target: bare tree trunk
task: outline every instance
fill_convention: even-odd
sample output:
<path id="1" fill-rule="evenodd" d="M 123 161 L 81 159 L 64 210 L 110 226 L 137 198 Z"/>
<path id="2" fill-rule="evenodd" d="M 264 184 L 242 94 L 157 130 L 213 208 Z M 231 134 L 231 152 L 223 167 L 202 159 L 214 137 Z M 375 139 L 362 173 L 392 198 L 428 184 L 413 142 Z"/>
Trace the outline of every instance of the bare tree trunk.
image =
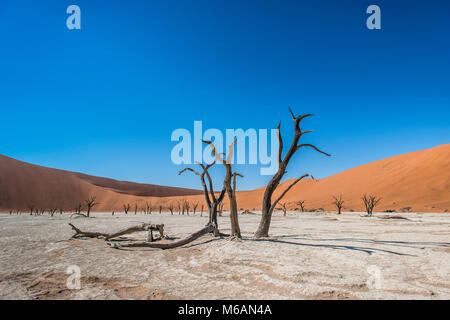
<path id="1" fill-rule="evenodd" d="M 158 225 L 153 225 L 145 223 L 137 226 L 126 228 L 117 232 L 111 233 L 91 232 L 83 231 L 73 225 L 74 224 L 68 223 L 76 233 L 71 238 L 78 238 L 82 237 L 91 238 L 103 238 L 107 240 L 111 239 L 116 238 L 123 235 L 141 231 L 154 230 L 159 232 L 162 239 L 164 236 L 164 224 Z"/>
<path id="2" fill-rule="evenodd" d="M 230 207 L 231 238 L 232 237 L 242 238 L 239 225 L 238 218 L 237 202 L 235 193 L 236 189 L 236 176 L 244 177 L 241 174 L 232 172 L 231 160 L 233 155 L 234 147 L 236 140 L 229 145 L 228 154 L 225 160 L 217 153 L 214 145 L 211 141 L 203 140 L 202 141 L 210 146 L 212 153 L 217 161 L 221 162 L 225 166 L 226 170 L 226 175 L 224 180 L 223 187 L 226 191 L 229 199 Z M 223 203 L 220 209 L 220 214 L 222 211 Z M 233 180 L 233 187 L 232 184 L 232 178 Z"/>
<path id="3" fill-rule="evenodd" d="M 292 157 L 301 147 L 309 147 L 325 155 L 330 156 L 329 154 L 321 151 L 313 145 L 309 144 L 298 144 L 299 141 L 302 135 L 312 131 L 302 131 L 300 128 L 300 121 L 312 114 L 308 114 L 297 117 L 295 117 L 291 109 L 289 108 L 290 112 L 295 124 L 295 134 L 291 145 L 284 158 L 282 158 L 283 146 L 283 142 L 280 131 L 281 122 L 279 123 L 277 128 L 278 132 L 279 147 L 278 154 L 278 170 L 269 182 L 265 190 L 262 205 L 262 216 L 257 230 L 254 236 L 255 238 L 268 237 L 272 214 L 275 207 L 285 194 L 297 183 L 304 178 L 311 175 L 304 175 L 296 180 L 273 202 L 272 197 L 280 182 L 286 172 L 286 168 Z"/>
<path id="4" fill-rule="evenodd" d="M 217 207 L 222 201 L 224 197 L 225 193 L 225 189 L 222 190 L 218 198 L 216 196 L 213 189 L 213 185 L 211 177 L 208 171 L 209 168 L 215 164 L 215 161 L 210 164 L 206 166 L 201 163 L 197 163 L 202 167 L 203 171 L 204 172 L 200 173 L 190 168 L 186 168 L 180 171 L 179 175 L 186 171 L 190 171 L 194 173 L 200 177 L 202 184 L 205 198 L 209 214 L 209 221 L 207 226 L 211 226 L 215 229 L 213 230 L 215 235 L 219 235 L 218 225 L 217 220 Z M 205 174 L 207 178 L 209 183 L 209 191 L 205 179 Z M 184 211 L 184 205 L 183 208 Z"/>
<path id="5" fill-rule="evenodd" d="M 113 242 L 108 242 L 113 248 L 132 247 L 140 247 L 153 248 L 166 249 L 170 249 L 182 246 L 194 241 L 202 236 L 207 234 L 211 232 L 215 232 L 215 228 L 209 225 L 195 233 L 179 241 L 174 242 L 170 243 L 161 243 L 143 242 L 120 244 Z"/>

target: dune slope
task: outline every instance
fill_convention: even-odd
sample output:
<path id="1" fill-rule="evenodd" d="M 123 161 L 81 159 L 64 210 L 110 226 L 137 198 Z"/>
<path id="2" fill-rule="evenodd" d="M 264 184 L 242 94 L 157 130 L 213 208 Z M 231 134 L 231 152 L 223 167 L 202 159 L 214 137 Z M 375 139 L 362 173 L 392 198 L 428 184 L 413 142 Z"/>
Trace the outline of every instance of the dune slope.
<path id="1" fill-rule="evenodd" d="M 363 211 L 361 196 L 366 193 L 383 197 L 375 211 L 391 209 L 399 211 L 405 207 L 410 207 L 413 212 L 440 212 L 450 209 L 450 144 L 428 149 L 396 156 L 373 162 L 344 171 L 332 176 L 316 181 L 308 179 L 297 184 L 283 199 L 291 210 L 297 207 L 296 201 L 305 200 L 306 209 L 317 209 L 334 210 L 332 203 L 332 196 L 342 194 L 344 201 L 344 211 Z M 121 210 L 123 203 L 130 203 L 133 207 L 136 202 L 140 209 L 145 201 L 151 201 L 155 212 L 160 205 L 165 206 L 169 203 L 175 203 L 184 198 L 193 203 L 199 203 L 198 211 L 204 201 L 203 195 L 197 190 L 161 186 L 120 181 L 38 166 L 15 160 L 4 156 L 0 156 L 0 210 L 5 211 L 12 209 L 26 210 L 30 205 L 44 209 L 55 207 L 71 210 L 79 203 L 83 203 L 90 195 L 96 195 L 99 203 L 95 211 Z M 238 208 L 260 210 L 264 187 L 253 190 L 238 192 Z M 281 193 L 292 181 L 288 180 L 280 185 L 275 195 Z M 226 198 L 224 208 L 229 207 Z"/>

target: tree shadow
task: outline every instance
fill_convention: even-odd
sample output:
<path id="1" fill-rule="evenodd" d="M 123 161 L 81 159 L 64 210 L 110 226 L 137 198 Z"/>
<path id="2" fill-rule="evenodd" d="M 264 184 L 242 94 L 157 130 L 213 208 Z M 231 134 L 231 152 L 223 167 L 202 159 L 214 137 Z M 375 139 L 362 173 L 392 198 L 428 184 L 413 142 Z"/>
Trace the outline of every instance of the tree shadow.
<path id="1" fill-rule="evenodd" d="M 334 241 L 358 242 L 362 243 L 375 244 L 387 245 L 413 248 L 424 249 L 426 248 L 422 246 L 450 246 L 450 242 L 433 242 L 421 241 L 417 242 L 413 241 L 404 241 L 382 240 L 365 239 L 351 238 L 340 238 L 320 239 L 316 239 L 301 237 L 305 235 L 282 235 L 277 238 L 286 238 L 298 240 L 303 240 L 323 242 Z M 418 245 L 423 247 L 417 247 Z"/>
<path id="2" fill-rule="evenodd" d="M 285 244 L 300 246 L 308 247 L 325 248 L 341 250 L 351 250 L 364 252 L 370 255 L 377 252 L 382 252 L 402 256 L 415 256 L 413 255 L 407 254 L 393 251 L 389 250 L 373 248 L 361 247 L 345 245 L 339 245 L 317 244 L 311 244 L 292 242 L 282 240 L 272 239 L 253 239 L 253 241 L 270 242 Z"/>

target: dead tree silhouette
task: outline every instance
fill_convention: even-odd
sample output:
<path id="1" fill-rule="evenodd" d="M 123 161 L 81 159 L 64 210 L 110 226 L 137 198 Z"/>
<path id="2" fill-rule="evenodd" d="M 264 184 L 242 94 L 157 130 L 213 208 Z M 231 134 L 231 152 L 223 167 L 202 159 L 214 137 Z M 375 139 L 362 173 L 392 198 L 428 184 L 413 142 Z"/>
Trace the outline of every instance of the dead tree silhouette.
<path id="1" fill-rule="evenodd" d="M 231 164 L 233 157 L 234 147 L 237 141 L 235 138 L 234 142 L 229 145 L 228 149 L 228 153 L 225 159 L 224 158 L 225 155 L 217 153 L 217 151 L 214 145 L 211 141 L 205 140 L 201 140 L 210 146 L 212 154 L 217 161 L 225 166 L 226 170 L 226 175 L 223 183 L 223 187 L 226 191 L 229 199 L 230 205 L 231 236 L 234 237 L 241 238 L 241 234 L 238 219 L 238 215 L 236 195 L 236 176 L 243 177 L 243 175 L 235 172 L 233 173 Z M 220 213 L 222 214 L 223 204 L 222 202 L 220 209 Z"/>
<path id="2" fill-rule="evenodd" d="M 193 215 L 195 215 L 197 207 L 198 207 L 198 202 L 197 202 L 193 204 Z"/>
<path id="3" fill-rule="evenodd" d="M 279 210 L 283 211 L 283 215 L 286 216 L 287 212 L 287 204 L 289 203 L 285 202 L 279 202 L 279 206 L 281 207 L 278 207 L 278 211 Z"/>
<path id="4" fill-rule="evenodd" d="M 90 216 L 91 209 L 95 206 L 99 204 L 100 203 L 95 202 L 96 200 L 96 196 L 92 196 L 85 200 L 85 201 L 87 209 L 86 214 L 87 217 L 91 217 Z"/>
<path id="5" fill-rule="evenodd" d="M 127 214 L 128 214 L 129 209 L 130 211 L 131 205 L 129 204 L 123 204 L 124 213 Z"/>
<path id="6" fill-rule="evenodd" d="M 281 120 L 277 126 L 279 145 L 278 154 L 278 169 L 277 171 L 267 185 L 265 191 L 262 203 L 262 216 L 257 230 L 254 236 L 257 238 L 268 237 L 269 230 L 273 211 L 278 203 L 291 188 L 301 180 L 307 177 L 312 177 L 308 174 L 303 175 L 290 184 L 277 199 L 273 202 L 272 197 L 280 182 L 286 172 L 286 169 L 293 155 L 302 148 L 309 147 L 327 156 L 331 155 L 320 150 L 312 144 L 297 144 L 302 136 L 307 133 L 312 132 L 311 130 L 306 131 L 302 131 L 300 127 L 300 122 L 304 119 L 313 115 L 309 114 L 303 115 L 296 117 L 290 108 L 288 108 L 294 121 L 294 136 L 291 145 L 284 158 L 282 157 L 283 147 L 283 140 L 280 132 Z"/>
<path id="7" fill-rule="evenodd" d="M 377 197 L 373 195 L 368 195 L 364 194 L 361 199 L 362 199 L 368 216 L 372 216 L 373 214 L 373 210 L 374 208 L 382 198 L 381 197 Z"/>
<path id="8" fill-rule="evenodd" d="M 336 207 L 338 209 L 338 213 L 340 216 L 343 205 L 344 202 L 342 198 L 342 195 L 339 195 L 339 199 L 337 196 L 333 196 L 333 203 Z"/>
<path id="9" fill-rule="evenodd" d="M 171 214 L 172 216 L 173 214 L 174 206 L 172 202 L 171 201 L 168 205 L 168 208 Z"/>
<path id="10" fill-rule="evenodd" d="M 213 187 L 212 179 L 208 171 L 215 163 L 215 161 L 205 166 L 203 163 L 198 163 L 203 170 L 201 173 L 191 168 L 186 168 L 180 171 L 179 174 L 180 176 L 183 172 L 190 171 L 199 176 L 201 180 L 203 188 L 205 198 L 208 209 L 209 219 L 207 226 L 211 227 L 215 235 L 219 235 L 219 232 L 217 220 L 217 212 L 218 206 L 222 201 L 224 197 L 225 193 L 224 187 L 218 197 L 216 197 Z M 205 175 L 209 184 L 209 191 L 205 179 Z"/>
<path id="11" fill-rule="evenodd" d="M 305 205 L 304 205 L 306 201 L 304 200 L 300 200 L 295 203 L 300 206 L 302 212 L 306 211 L 305 210 Z"/>

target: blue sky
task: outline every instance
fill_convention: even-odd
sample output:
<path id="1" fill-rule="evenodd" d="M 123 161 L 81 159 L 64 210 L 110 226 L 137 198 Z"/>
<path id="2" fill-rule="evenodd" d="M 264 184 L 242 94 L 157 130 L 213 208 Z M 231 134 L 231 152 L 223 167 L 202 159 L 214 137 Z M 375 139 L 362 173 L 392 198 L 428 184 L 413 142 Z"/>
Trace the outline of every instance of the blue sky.
<path id="1" fill-rule="evenodd" d="M 307 172 L 321 178 L 358 165 L 395 155 L 450 143 L 450 2 L 446 0 L 420 1 L 277 1 L 244 0 L 100 1 L 45 1 L 1 0 L 0 5 L 0 68 L 1 154 L 36 164 L 123 180 L 186 187 L 200 187 L 197 176 L 177 176 L 179 168 L 171 162 L 170 153 L 175 143 L 170 141 L 171 132 L 178 128 L 193 129 L 193 120 L 202 120 L 204 128 L 274 129 L 280 119 L 285 142 L 291 138 L 293 125 L 286 106 L 292 106 L 297 113 L 313 113 L 315 117 L 305 120 L 305 128 L 314 130 L 304 141 L 316 144 L 334 156 L 328 158 L 308 150 L 299 152 L 289 166 L 287 179 Z M 270 177 L 259 176 L 259 166 L 235 166 L 247 177 L 240 182 L 240 190 L 263 186 Z M 66 25 L 66 7 L 72 4 L 80 5 L 82 18 L 82 30 L 67 30 Z M 381 7 L 381 30 L 368 30 L 366 9 L 371 3 Z M 224 175 L 223 168 L 218 167 L 213 171 L 218 177 Z"/>

